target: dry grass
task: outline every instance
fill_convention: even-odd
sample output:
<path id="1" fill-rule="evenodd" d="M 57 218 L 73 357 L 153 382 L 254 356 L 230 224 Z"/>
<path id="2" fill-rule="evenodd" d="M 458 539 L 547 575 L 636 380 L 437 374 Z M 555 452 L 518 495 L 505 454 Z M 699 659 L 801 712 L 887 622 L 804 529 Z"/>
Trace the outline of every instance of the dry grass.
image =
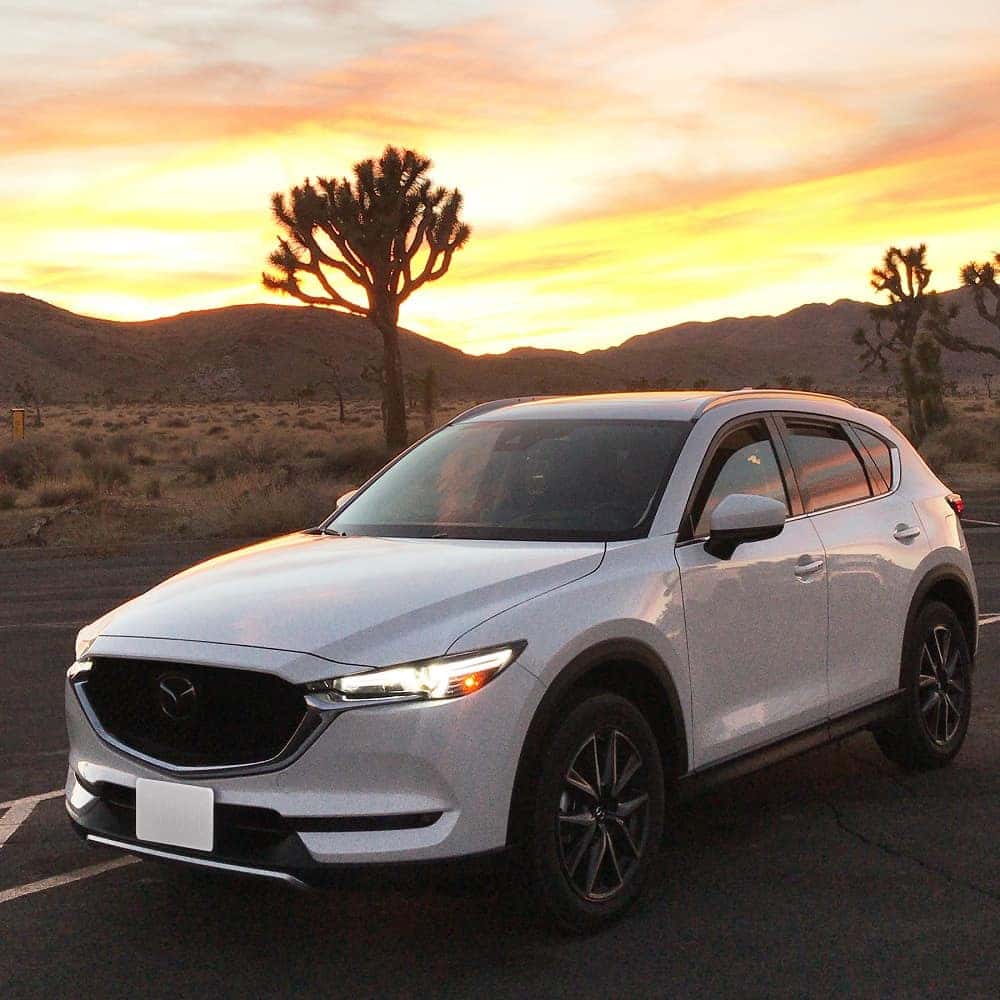
<path id="1" fill-rule="evenodd" d="M 0 546 L 22 543 L 38 518 L 53 518 L 42 534 L 48 544 L 84 544 L 101 549 L 115 541 L 123 544 L 151 531 L 161 537 L 260 537 L 313 525 L 332 510 L 337 497 L 370 476 L 392 456 L 384 447 L 378 403 L 353 404 L 349 422 L 339 424 L 336 404 L 313 403 L 300 409 L 284 404 L 161 405 L 67 406 L 47 408 L 42 429 L 28 428 L 26 440 L 14 443 L 0 438 Z M 456 405 L 440 415 L 443 421 L 469 404 Z M 413 434 L 422 433 L 420 417 L 413 415 Z"/>
<path id="2" fill-rule="evenodd" d="M 28 438 L 15 444 L 0 436 L 0 545 L 22 543 L 38 518 L 53 518 L 42 534 L 49 544 L 84 545 L 99 549 L 124 544 L 145 534 L 161 537 L 258 537 L 294 530 L 316 523 L 333 508 L 336 498 L 371 475 L 391 457 L 383 445 L 378 403 L 353 404 L 347 423 L 339 424 L 336 405 L 312 402 L 307 407 L 261 403 L 182 405 L 65 406 L 48 408 L 43 429 L 28 428 Z M 1000 401 L 967 397 L 949 401 L 953 423 L 925 441 L 922 451 L 931 466 L 956 489 L 1000 485 Z M 884 397 L 857 401 L 905 425 L 903 401 Z M 473 401 L 452 406 L 438 416 L 443 421 Z M 422 433 L 419 416 L 413 415 L 412 433 Z"/>
<path id="3" fill-rule="evenodd" d="M 928 436 L 918 449 L 929 466 L 956 489 L 995 487 L 1000 491 L 1000 400 L 981 397 L 947 400 L 950 416 L 948 425 Z M 883 413 L 904 431 L 907 425 L 905 406 L 900 399 L 858 399 L 859 405 Z"/>

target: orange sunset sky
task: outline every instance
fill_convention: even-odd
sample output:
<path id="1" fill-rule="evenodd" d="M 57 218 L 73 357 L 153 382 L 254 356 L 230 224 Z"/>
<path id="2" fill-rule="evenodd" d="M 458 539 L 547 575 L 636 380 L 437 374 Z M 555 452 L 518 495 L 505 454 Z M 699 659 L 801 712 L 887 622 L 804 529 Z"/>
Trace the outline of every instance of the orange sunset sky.
<path id="1" fill-rule="evenodd" d="M 25 292 L 83 313 L 129 319 L 270 298 L 258 281 L 275 236 L 267 196 L 312 174 L 342 174 L 389 142 L 416 147 L 434 158 L 434 180 L 463 189 L 473 237 L 444 280 L 417 293 L 403 309 L 403 324 L 475 353 L 521 344 L 588 349 L 682 320 L 783 311 L 804 302 L 869 297 L 866 274 L 889 242 L 928 241 L 937 288 L 953 287 L 961 263 L 1000 251 L 1000 5 L 979 3 L 777 0 L 758 2 L 397 2 L 274 0 L 2 1 L 0 44 L 0 290 Z"/>

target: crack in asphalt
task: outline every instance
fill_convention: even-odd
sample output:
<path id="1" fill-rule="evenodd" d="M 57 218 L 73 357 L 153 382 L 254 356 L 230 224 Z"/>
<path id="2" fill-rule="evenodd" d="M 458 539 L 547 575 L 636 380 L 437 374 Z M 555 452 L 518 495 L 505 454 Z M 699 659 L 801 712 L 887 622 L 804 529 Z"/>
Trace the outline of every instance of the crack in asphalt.
<path id="1" fill-rule="evenodd" d="M 857 763 L 861 764 L 875 771 L 878 775 L 906 793 L 910 797 L 918 797 L 917 791 L 895 774 L 878 763 L 859 756 L 851 751 L 846 745 L 842 745 L 841 749 L 846 755 Z"/>
<path id="2" fill-rule="evenodd" d="M 844 833 L 863 844 L 881 851 L 889 856 L 908 861 L 947 882 L 964 887 L 973 891 L 995 903 L 1000 904 L 1000 894 L 983 886 L 935 866 L 918 855 L 912 854 L 888 842 L 874 838 L 853 827 L 846 822 L 836 804 L 829 798 L 825 798 L 824 803 L 829 806 L 837 825 Z"/>

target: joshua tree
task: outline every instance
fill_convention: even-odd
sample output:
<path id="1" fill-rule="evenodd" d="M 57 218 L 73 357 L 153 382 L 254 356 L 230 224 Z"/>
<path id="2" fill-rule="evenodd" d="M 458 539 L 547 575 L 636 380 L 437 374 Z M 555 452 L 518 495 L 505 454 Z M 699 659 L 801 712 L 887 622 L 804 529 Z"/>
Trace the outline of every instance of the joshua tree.
<path id="1" fill-rule="evenodd" d="M 926 434 L 948 421 L 943 396 L 944 385 L 940 361 L 942 349 L 957 351 L 973 351 L 1000 355 L 987 345 L 978 344 L 952 332 L 952 322 L 958 314 L 958 306 L 941 304 L 936 293 L 928 290 L 932 272 L 926 262 L 926 244 L 904 250 L 892 246 L 886 251 L 881 265 L 873 269 L 871 283 L 876 292 L 889 294 L 889 303 L 872 306 L 870 314 L 874 329 L 872 333 L 860 327 L 854 334 L 854 342 L 863 348 L 860 357 L 863 371 L 876 366 L 883 372 L 888 372 L 890 356 L 895 356 L 899 370 L 901 389 L 906 398 L 911 438 L 919 444 Z"/>
<path id="2" fill-rule="evenodd" d="M 342 388 L 342 374 L 340 365 L 331 358 L 327 357 L 322 360 L 322 363 L 329 373 L 326 380 L 331 384 L 338 402 L 339 416 L 339 421 L 342 425 L 346 419 L 344 398 Z"/>
<path id="3" fill-rule="evenodd" d="M 461 220 L 462 197 L 459 191 L 432 186 L 427 176 L 432 161 L 414 152 L 389 146 L 377 161 L 369 158 L 354 165 L 354 180 L 321 177 L 272 196 L 272 210 L 282 233 L 269 259 L 273 271 L 263 273 L 263 283 L 268 289 L 288 294 L 307 304 L 337 308 L 369 319 L 381 333 L 383 348 L 382 376 L 383 422 L 387 445 L 399 449 L 407 440 L 403 374 L 400 355 L 398 322 L 401 303 L 426 283 L 441 278 L 449 269 L 454 253 L 466 244 L 471 230 Z M 359 303 L 343 295 L 333 284 L 343 278 L 358 286 L 365 301 Z"/>
<path id="4" fill-rule="evenodd" d="M 994 373 L 990 372 L 983 372 L 982 375 L 985 385 L 988 399 L 992 399 L 992 381 L 994 377 Z"/>
<path id="5" fill-rule="evenodd" d="M 429 433 L 434 427 L 435 414 L 437 407 L 437 377 L 434 367 L 428 367 L 421 379 L 421 389 L 424 430 Z"/>
<path id="6" fill-rule="evenodd" d="M 383 366 L 373 363 L 367 362 L 363 364 L 359 374 L 361 381 L 370 384 L 377 384 L 381 386 L 383 383 Z M 384 394 L 381 399 L 381 413 L 384 424 L 386 417 L 386 403 Z"/>
<path id="7" fill-rule="evenodd" d="M 816 383 L 813 376 L 806 374 L 800 374 L 796 380 L 796 387 L 801 390 L 809 392 L 814 390 Z"/>
<path id="8" fill-rule="evenodd" d="M 971 289 L 976 310 L 981 317 L 1000 331 L 1000 283 L 997 279 L 1000 266 L 1000 253 L 996 253 L 992 262 L 979 263 L 971 262 L 961 269 L 960 274 L 963 284 Z M 1000 352 L 990 352 L 1000 357 Z"/>
<path id="9" fill-rule="evenodd" d="M 423 377 L 415 373 L 410 372 L 405 375 L 404 382 L 406 393 L 407 411 L 412 412 L 416 405 L 417 399 L 421 392 Z"/>
<path id="10" fill-rule="evenodd" d="M 304 384 L 295 391 L 294 396 L 295 403 L 300 407 L 314 399 L 317 391 L 317 382 L 313 381 Z"/>
<path id="11" fill-rule="evenodd" d="M 26 406 L 32 406 L 34 410 L 33 426 L 41 427 L 43 423 L 41 409 L 41 401 L 39 393 L 31 375 L 29 374 L 15 384 L 14 389 L 16 397 Z"/>

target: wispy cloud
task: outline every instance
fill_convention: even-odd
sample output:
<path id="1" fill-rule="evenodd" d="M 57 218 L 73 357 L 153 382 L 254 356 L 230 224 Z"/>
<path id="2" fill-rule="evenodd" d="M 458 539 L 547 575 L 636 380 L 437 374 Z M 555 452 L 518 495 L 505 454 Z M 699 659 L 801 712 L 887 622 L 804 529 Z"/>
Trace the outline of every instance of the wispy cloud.
<path id="1" fill-rule="evenodd" d="M 416 296 L 403 318 L 418 328 L 479 351 L 527 341 L 585 348 L 687 316 L 781 309 L 802 300 L 865 294 L 866 272 L 883 244 L 907 234 L 930 240 L 942 280 L 967 256 L 989 252 L 1000 214 L 1000 112 L 991 96 L 1000 90 L 1000 13 L 980 8 L 975 18 L 951 17 L 931 0 L 877 3 L 770 0 L 767 4 L 679 2 L 502 3 L 465 0 L 417 6 L 402 0 L 289 0 L 181 0 L 176 3 L 44 0 L 3 11 L 7 30 L 0 44 L 0 281 L 65 303 L 137 316 L 258 296 L 256 278 L 272 239 L 266 196 L 308 174 L 341 173 L 388 142 L 416 145 L 433 156 L 440 181 L 462 186 L 475 235 L 446 280 Z"/>

